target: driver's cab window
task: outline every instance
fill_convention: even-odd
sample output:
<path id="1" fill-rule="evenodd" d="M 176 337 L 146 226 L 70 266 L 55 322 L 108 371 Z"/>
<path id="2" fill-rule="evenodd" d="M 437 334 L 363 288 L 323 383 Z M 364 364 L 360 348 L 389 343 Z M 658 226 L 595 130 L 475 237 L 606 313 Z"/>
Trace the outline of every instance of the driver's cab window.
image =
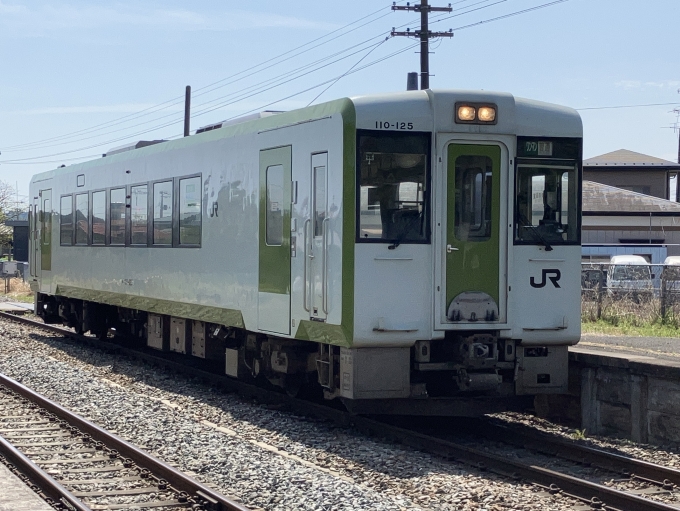
<path id="1" fill-rule="evenodd" d="M 516 224 L 515 241 L 524 244 L 546 244 L 575 243 L 579 241 L 578 222 L 578 204 L 577 167 L 534 164 L 519 164 L 517 167 L 515 220 Z"/>
<path id="2" fill-rule="evenodd" d="M 364 132 L 359 134 L 358 169 L 358 241 L 401 243 L 420 243 L 429 241 L 429 206 L 428 173 L 430 136 L 426 134 L 379 132 Z"/>

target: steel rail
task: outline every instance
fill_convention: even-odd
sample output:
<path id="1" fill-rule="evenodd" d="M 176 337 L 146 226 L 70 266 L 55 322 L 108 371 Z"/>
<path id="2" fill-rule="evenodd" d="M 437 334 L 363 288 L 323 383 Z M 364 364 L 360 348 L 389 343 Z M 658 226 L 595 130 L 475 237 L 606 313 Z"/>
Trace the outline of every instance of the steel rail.
<path id="1" fill-rule="evenodd" d="M 624 511 L 679 511 L 676 507 L 534 465 L 528 465 L 446 440 L 361 416 L 351 415 L 347 412 L 273 392 L 253 385 L 178 363 L 162 357 L 154 356 L 115 344 L 76 334 L 63 328 L 0 312 L 1 317 L 58 333 L 72 338 L 86 341 L 89 345 L 117 349 L 129 355 L 201 378 L 264 403 L 281 404 L 295 412 L 322 418 L 343 426 L 351 426 L 372 436 L 388 438 L 413 448 L 484 470 L 492 471 L 506 478 L 521 479 L 536 483 L 554 492 L 559 492 L 602 509 L 618 509 Z"/>
<path id="2" fill-rule="evenodd" d="M 589 502 L 601 501 L 603 509 L 615 508 L 624 511 L 678 511 L 677 507 L 648 499 L 538 466 L 525 464 L 500 456 L 406 429 L 361 417 L 353 419 L 356 427 L 367 431 L 378 432 L 382 436 L 395 439 L 406 445 L 468 464 L 477 464 L 478 468 L 490 470 L 506 477 L 510 476 L 515 479 L 523 478 L 547 487 L 556 492 L 561 491 Z"/>
<path id="3" fill-rule="evenodd" d="M 82 501 L 75 496 L 20 451 L 1 436 L 0 437 L 0 453 L 11 463 L 12 463 L 19 473 L 23 474 L 49 498 L 54 502 L 59 502 L 67 508 L 73 511 L 92 511 L 90 507 L 86 506 Z"/>
<path id="4" fill-rule="evenodd" d="M 624 455 L 589 446 L 541 432 L 531 430 L 527 428 L 511 425 L 507 426 L 487 423 L 475 424 L 475 434 L 483 434 L 491 439 L 520 446 L 532 450 L 558 456 L 571 461 L 590 463 L 604 469 L 642 477 L 662 483 L 668 482 L 680 486 L 680 470 L 637 459 Z"/>
<path id="5" fill-rule="evenodd" d="M 215 511 L 249 511 L 249 509 L 200 483 L 174 468 L 95 424 L 77 415 L 58 404 L 37 393 L 18 382 L 0 373 L 0 384 L 56 416 L 110 448 L 117 450 L 122 457 L 128 458 L 141 467 L 147 469 L 156 476 L 166 480 L 175 489 L 185 492 L 191 496 L 198 496 L 209 502 Z M 90 509 L 80 507 L 79 510 L 86 511 Z"/>

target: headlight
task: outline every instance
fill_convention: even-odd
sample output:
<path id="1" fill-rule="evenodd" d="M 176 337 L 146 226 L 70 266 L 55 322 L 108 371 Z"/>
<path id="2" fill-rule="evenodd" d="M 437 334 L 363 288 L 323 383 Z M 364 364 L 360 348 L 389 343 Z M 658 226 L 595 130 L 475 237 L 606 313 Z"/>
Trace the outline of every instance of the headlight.
<path id="1" fill-rule="evenodd" d="M 495 108 L 488 106 L 483 106 L 478 109 L 478 116 L 480 121 L 485 122 L 493 122 L 496 117 L 496 113 Z"/>
<path id="2" fill-rule="evenodd" d="M 476 103 L 460 102 L 455 104 L 455 122 L 461 124 L 497 124 L 497 105 L 486 103 Z"/>
<path id="3" fill-rule="evenodd" d="M 469 122 L 475 120 L 476 115 L 476 111 L 474 107 L 465 105 L 461 105 L 463 106 L 458 106 L 457 111 L 457 118 L 460 120 Z"/>

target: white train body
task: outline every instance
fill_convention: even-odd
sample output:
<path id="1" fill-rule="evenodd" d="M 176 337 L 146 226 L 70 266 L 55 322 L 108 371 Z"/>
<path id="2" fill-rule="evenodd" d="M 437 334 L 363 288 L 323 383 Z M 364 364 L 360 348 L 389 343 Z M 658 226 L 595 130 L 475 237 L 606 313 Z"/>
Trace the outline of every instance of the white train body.
<path id="1" fill-rule="evenodd" d="M 504 405 L 508 397 L 567 391 L 567 348 L 580 338 L 580 281 L 581 121 L 576 111 L 496 93 L 473 91 L 414 91 L 347 99 L 230 124 L 183 139 L 164 142 L 43 173 L 33 178 L 31 275 L 39 315 L 101 334 L 101 322 L 157 348 L 226 359 L 226 373 L 236 377 L 262 376 L 293 391 L 308 382 L 319 382 L 328 398 L 339 397 L 358 412 L 471 414 Z M 496 402 L 483 410 L 470 402 Z"/>

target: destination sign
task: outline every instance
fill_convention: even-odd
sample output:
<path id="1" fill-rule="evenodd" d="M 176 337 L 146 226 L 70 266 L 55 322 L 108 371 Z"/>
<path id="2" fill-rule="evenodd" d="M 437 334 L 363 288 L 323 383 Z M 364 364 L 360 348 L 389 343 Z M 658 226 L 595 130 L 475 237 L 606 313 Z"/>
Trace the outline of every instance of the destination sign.
<path id="1" fill-rule="evenodd" d="M 561 138 L 517 137 L 517 157 L 538 158 L 551 158 L 577 160 L 581 158 L 581 140 L 577 138 Z"/>

